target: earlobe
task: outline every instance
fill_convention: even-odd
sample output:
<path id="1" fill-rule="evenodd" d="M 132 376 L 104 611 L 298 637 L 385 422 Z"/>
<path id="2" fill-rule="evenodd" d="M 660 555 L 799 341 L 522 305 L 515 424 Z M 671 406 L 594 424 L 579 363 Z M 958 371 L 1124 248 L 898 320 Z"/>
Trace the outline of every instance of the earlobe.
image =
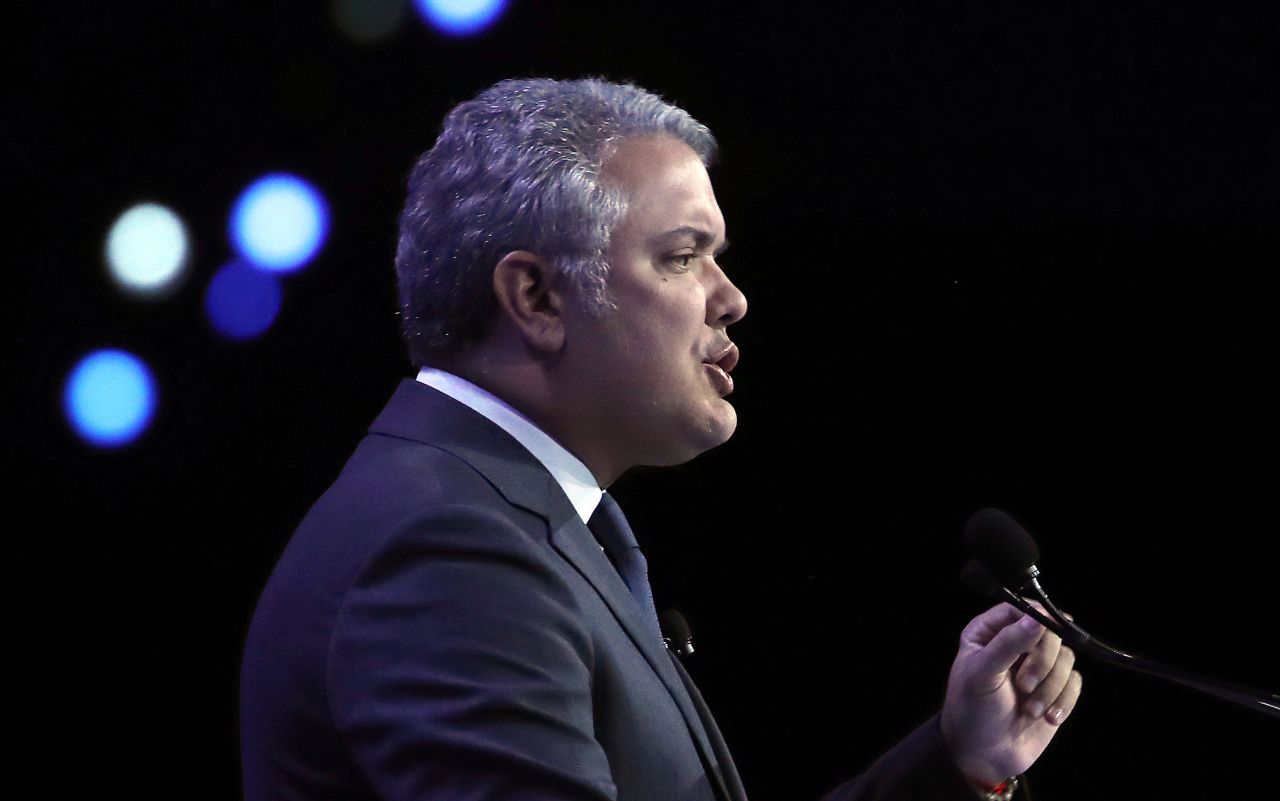
<path id="1" fill-rule="evenodd" d="M 493 287 L 501 313 L 531 349 L 543 352 L 555 352 L 562 348 L 564 340 L 564 327 L 562 313 L 562 293 L 556 276 L 545 259 L 529 251 L 512 251 L 504 256 L 493 269 Z"/>

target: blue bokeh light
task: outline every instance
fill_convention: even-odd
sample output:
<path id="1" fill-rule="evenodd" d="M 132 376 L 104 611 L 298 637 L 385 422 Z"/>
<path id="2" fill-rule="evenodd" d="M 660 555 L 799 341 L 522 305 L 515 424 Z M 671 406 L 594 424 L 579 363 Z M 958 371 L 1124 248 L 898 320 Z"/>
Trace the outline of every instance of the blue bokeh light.
<path id="1" fill-rule="evenodd" d="M 282 172 L 261 177 L 240 194 L 233 208 L 230 221 L 230 234 L 233 245 L 242 259 L 265 270 L 285 272 L 296 270 L 311 260 L 323 245 L 328 233 L 329 213 L 326 201 L 316 188 L 299 177 Z"/>
<path id="2" fill-rule="evenodd" d="M 415 0 L 415 6 L 419 14 L 434 27 L 444 33 L 455 36 L 467 36 L 477 33 L 492 24 L 506 7 L 506 0 Z"/>
<path id="3" fill-rule="evenodd" d="M 269 329 L 278 314 L 282 300 L 282 292 L 279 282 L 273 275 L 238 262 L 232 262 L 218 271 L 211 281 L 204 298 L 205 312 L 215 331 L 226 338 L 239 341 L 255 338 Z"/>
<path id="4" fill-rule="evenodd" d="M 103 447 L 117 447 L 135 440 L 151 422 L 157 402 L 156 384 L 151 371 L 139 357 L 125 351 L 113 349 L 102 349 L 86 355 L 70 372 L 64 388 L 63 405 L 68 421 L 79 436 L 92 445 Z"/>

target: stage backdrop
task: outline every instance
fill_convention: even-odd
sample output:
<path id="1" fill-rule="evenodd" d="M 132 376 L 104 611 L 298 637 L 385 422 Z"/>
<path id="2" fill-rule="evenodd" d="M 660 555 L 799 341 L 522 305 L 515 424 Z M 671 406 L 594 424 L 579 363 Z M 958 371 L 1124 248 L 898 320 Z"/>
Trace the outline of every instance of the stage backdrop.
<path id="1" fill-rule="evenodd" d="M 690 661 L 756 799 L 814 799 L 938 708 L 960 626 L 983 606 L 958 586 L 963 520 L 986 504 L 1013 510 L 1040 540 L 1046 586 L 1088 628 L 1109 641 L 1210 674 L 1276 691 L 1274 543 L 1278 532 L 1276 297 L 1278 107 L 1273 32 L 1264 13 L 1156 2 L 1062 4 L 901 2 L 818 12 L 776 3 L 512 3 L 470 35 L 442 33 L 406 4 L 313 4 L 207 3 L 45 4 L 35 24 L 10 30 L 3 137 L 11 242 L 8 343 L 10 536 L 19 546 L 9 566 L 21 746 L 13 766 L 49 797 L 118 790 L 133 799 L 227 799 L 239 795 L 235 694 L 240 647 L 257 594 L 294 525 L 332 478 L 409 366 L 398 339 L 391 263 L 405 175 L 450 106 L 505 76 L 598 76 L 635 81 L 684 106 L 717 133 L 723 153 L 712 174 L 732 242 L 723 265 L 750 299 L 734 396 L 741 427 L 732 442 L 678 470 L 635 472 L 615 487 L 650 557 L 657 603 L 685 610 L 698 648 Z M 1269 797 L 1280 726 L 1260 716 L 1086 663 L 1082 704 L 1033 774 L 1037 799 Z M 281 173 L 306 179 L 327 216 L 311 259 L 258 281 L 234 306 L 263 312 L 248 323 L 210 317 L 211 299 L 238 277 L 231 214 L 259 178 Z M 76 364 L 103 347 L 134 354 L 154 378 L 154 413 L 132 444 L 95 448 L 69 424 L 63 399 Z M 187 247 L 168 293 L 125 292 L 106 266 L 107 237 L 123 213 L 140 203 L 160 204 L 179 219 Z"/>

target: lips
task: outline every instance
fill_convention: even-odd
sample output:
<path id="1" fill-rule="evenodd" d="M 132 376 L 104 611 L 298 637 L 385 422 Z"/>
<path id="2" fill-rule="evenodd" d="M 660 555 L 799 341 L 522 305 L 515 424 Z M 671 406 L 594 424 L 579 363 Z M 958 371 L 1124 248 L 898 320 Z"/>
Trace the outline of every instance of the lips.
<path id="1" fill-rule="evenodd" d="M 712 377 L 713 381 L 718 385 L 722 396 L 732 393 L 734 386 L 733 378 L 729 375 L 738 362 L 740 354 L 736 345 L 730 342 L 723 349 L 709 357 L 704 363 Z"/>
<path id="2" fill-rule="evenodd" d="M 735 344 L 730 341 L 724 349 L 710 359 L 709 362 L 719 367 L 727 373 L 731 372 L 738 362 L 740 357 L 739 350 Z"/>

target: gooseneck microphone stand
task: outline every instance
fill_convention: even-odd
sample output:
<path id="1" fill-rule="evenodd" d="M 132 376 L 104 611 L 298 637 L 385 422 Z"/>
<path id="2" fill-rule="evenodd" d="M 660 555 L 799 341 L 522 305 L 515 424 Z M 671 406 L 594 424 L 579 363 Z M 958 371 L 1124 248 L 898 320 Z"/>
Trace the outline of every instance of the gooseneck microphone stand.
<path id="1" fill-rule="evenodd" d="M 966 526 L 965 538 L 975 555 L 964 569 L 962 579 L 966 586 L 979 594 L 1003 600 L 1024 612 L 1061 637 L 1077 654 L 1123 669 L 1157 678 L 1280 719 L 1280 695 L 1260 691 L 1177 668 L 1113 647 L 1092 636 L 1056 606 L 1039 581 L 1040 572 L 1035 563 L 1039 557 L 1039 549 L 1028 533 L 1007 513 L 996 509 L 984 509 L 973 515 Z M 1032 594 L 1048 613 L 1038 609 L 1024 593 Z"/>

